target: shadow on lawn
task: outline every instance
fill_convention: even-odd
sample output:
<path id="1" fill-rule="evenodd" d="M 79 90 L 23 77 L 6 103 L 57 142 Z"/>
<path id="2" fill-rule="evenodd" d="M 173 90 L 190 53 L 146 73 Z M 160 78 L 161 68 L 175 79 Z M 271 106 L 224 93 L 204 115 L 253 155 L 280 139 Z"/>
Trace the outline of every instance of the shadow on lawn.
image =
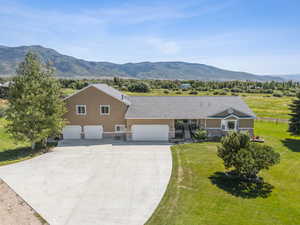
<path id="1" fill-rule="evenodd" d="M 213 184 L 227 192 L 235 196 L 245 198 L 254 198 L 261 197 L 266 198 L 271 194 L 272 190 L 274 187 L 270 184 L 263 181 L 263 180 L 259 182 L 254 182 L 242 180 L 239 178 L 232 178 L 228 177 L 225 173 L 221 172 L 217 172 L 210 176 L 209 178 Z"/>
<path id="2" fill-rule="evenodd" d="M 55 143 L 47 143 L 47 145 L 45 146 L 41 145 L 41 143 L 37 143 L 36 145 L 36 149 L 32 150 L 31 147 L 21 147 L 13 149 L 8 149 L 4 151 L 0 152 L 0 165 L 2 164 L 6 164 L 5 162 L 13 161 L 18 160 L 29 157 L 29 158 L 34 156 L 38 154 L 42 154 L 51 151 L 52 148 L 57 146 L 57 145 L 56 141 Z"/>
<path id="3" fill-rule="evenodd" d="M 32 150 L 31 148 L 27 147 L 19 147 L 21 148 L 11 149 L 10 149 L 0 152 L 0 164 L 3 162 L 8 161 L 12 161 L 17 160 L 22 158 L 31 157 L 40 151 L 41 150 Z"/>
<path id="4" fill-rule="evenodd" d="M 286 140 L 282 140 L 282 142 L 284 145 L 286 147 L 292 151 L 295 152 L 300 152 L 300 140 L 298 139 L 284 139 Z"/>

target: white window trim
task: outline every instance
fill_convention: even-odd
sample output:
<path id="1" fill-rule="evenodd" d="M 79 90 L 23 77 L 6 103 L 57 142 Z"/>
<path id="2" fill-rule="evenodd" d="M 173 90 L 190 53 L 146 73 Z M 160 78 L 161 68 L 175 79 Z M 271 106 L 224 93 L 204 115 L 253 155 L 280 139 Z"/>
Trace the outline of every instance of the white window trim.
<path id="1" fill-rule="evenodd" d="M 110 110 L 110 105 L 100 105 L 100 115 L 110 115 Z M 102 113 L 102 109 L 101 111 L 102 107 L 108 107 L 108 111 L 109 111 L 108 113 Z"/>
<path id="2" fill-rule="evenodd" d="M 225 130 L 226 131 L 237 131 L 238 125 L 238 120 L 222 120 L 221 123 L 221 129 Z M 228 122 L 235 122 L 235 128 L 231 130 L 232 129 L 228 129 Z M 222 125 L 225 124 L 225 129 L 222 128 Z"/>
<path id="3" fill-rule="evenodd" d="M 76 114 L 79 115 L 86 115 L 87 114 L 87 110 L 86 105 L 82 104 L 78 104 L 80 105 L 76 105 L 75 110 L 76 110 Z M 85 109 L 85 113 L 79 113 L 78 110 L 79 107 L 84 107 Z"/>
<path id="4" fill-rule="evenodd" d="M 118 133 L 125 133 L 126 132 L 126 128 L 125 124 L 116 124 L 115 127 L 115 132 Z M 117 132 L 117 127 L 124 127 L 124 130 L 118 131 Z"/>
<path id="5" fill-rule="evenodd" d="M 239 117 L 233 114 L 231 114 L 227 116 L 223 119 L 231 118 L 229 117 L 236 117 L 234 118 L 239 119 Z"/>

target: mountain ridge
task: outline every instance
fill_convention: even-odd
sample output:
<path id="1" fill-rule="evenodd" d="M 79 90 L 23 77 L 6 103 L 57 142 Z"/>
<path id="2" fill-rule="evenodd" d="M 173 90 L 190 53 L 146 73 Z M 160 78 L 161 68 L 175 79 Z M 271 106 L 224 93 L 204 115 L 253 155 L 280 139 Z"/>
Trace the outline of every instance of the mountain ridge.
<path id="1" fill-rule="evenodd" d="M 23 60 L 27 52 L 31 51 L 36 53 L 44 63 L 49 62 L 55 67 L 57 76 L 59 77 L 74 78 L 90 78 L 113 77 L 119 77 L 141 79 L 163 79 L 198 80 L 214 80 L 218 81 L 233 80 L 244 80 L 267 81 L 272 80 L 281 81 L 285 80 L 281 77 L 269 76 L 261 76 L 249 73 L 222 69 L 212 66 L 204 64 L 175 61 L 167 62 L 148 62 L 128 63 L 120 64 L 102 61 L 89 61 L 62 54 L 55 50 L 50 48 L 46 48 L 40 45 L 11 47 L 0 45 L 0 76 L 11 76 L 15 74 L 15 71 L 19 62 Z"/>

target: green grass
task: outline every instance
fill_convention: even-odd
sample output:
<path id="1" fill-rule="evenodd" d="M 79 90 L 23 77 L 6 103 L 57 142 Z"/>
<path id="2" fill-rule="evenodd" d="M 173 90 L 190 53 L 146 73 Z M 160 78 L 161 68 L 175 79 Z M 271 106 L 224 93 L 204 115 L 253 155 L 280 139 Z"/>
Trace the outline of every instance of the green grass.
<path id="1" fill-rule="evenodd" d="M 62 91 L 63 95 L 66 96 L 74 94 L 77 90 L 70 88 L 63 88 Z"/>
<path id="2" fill-rule="evenodd" d="M 266 117 L 280 119 L 289 119 L 290 117 L 288 114 L 290 113 L 289 106 L 291 103 L 293 99 L 292 97 L 279 97 L 281 98 L 264 95 L 248 95 L 245 97 L 243 97 L 245 101 L 258 117 Z"/>
<path id="3" fill-rule="evenodd" d="M 255 123 L 256 129 L 256 134 L 265 138 L 267 144 L 273 146 L 281 155 L 281 162 L 267 171 L 263 171 L 260 175 L 264 178 L 265 184 L 264 189 L 254 189 L 251 193 L 247 192 L 235 183 L 229 181 L 215 172 L 224 172 L 224 167 L 221 160 L 216 156 L 216 152 L 218 143 L 208 143 L 176 145 L 172 147 L 173 163 L 173 170 L 171 179 L 167 190 L 161 203 L 146 225 L 239 225 L 275 225 L 300 224 L 300 196 L 299 192 L 300 182 L 300 138 L 291 136 L 286 131 L 288 125 L 283 123 L 265 122 L 260 121 Z"/>
<path id="4" fill-rule="evenodd" d="M 28 159 L 38 155 L 42 153 L 38 150 L 32 150 L 30 147 L 29 143 L 24 142 L 16 143 L 12 137 L 10 137 L 5 128 L 5 126 L 7 123 L 4 118 L 0 118 L 0 166 L 9 164 L 14 163 Z"/>

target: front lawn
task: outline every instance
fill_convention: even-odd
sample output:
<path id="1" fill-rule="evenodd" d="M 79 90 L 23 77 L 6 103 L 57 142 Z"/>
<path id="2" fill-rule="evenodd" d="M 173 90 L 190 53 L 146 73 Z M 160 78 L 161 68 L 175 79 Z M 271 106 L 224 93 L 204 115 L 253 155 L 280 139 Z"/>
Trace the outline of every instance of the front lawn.
<path id="1" fill-rule="evenodd" d="M 216 156 L 216 152 L 218 143 L 209 143 L 176 145 L 172 147 L 173 163 L 173 171 L 170 183 L 164 197 L 159 206 L 146 225 L 239 225 L 276 225 L 299 224 L 300 218 L 300 194 L 299 190 L 300 184 L 300 137 L 296 137 L 290 136 L 286 131 L 288 125 L 283 123 L 265 122 L 256 122 L 256 134 L 263 136 L 266 140 L 266 144 L 273 146 L 281 155 L 281 162 L 268 171 L 264 171 L 260 174 L 264 179 L 265 185 L 246 188 L 234 182 L 230 182 L 222 174 L 224 168 L 221 160 Z"/>

